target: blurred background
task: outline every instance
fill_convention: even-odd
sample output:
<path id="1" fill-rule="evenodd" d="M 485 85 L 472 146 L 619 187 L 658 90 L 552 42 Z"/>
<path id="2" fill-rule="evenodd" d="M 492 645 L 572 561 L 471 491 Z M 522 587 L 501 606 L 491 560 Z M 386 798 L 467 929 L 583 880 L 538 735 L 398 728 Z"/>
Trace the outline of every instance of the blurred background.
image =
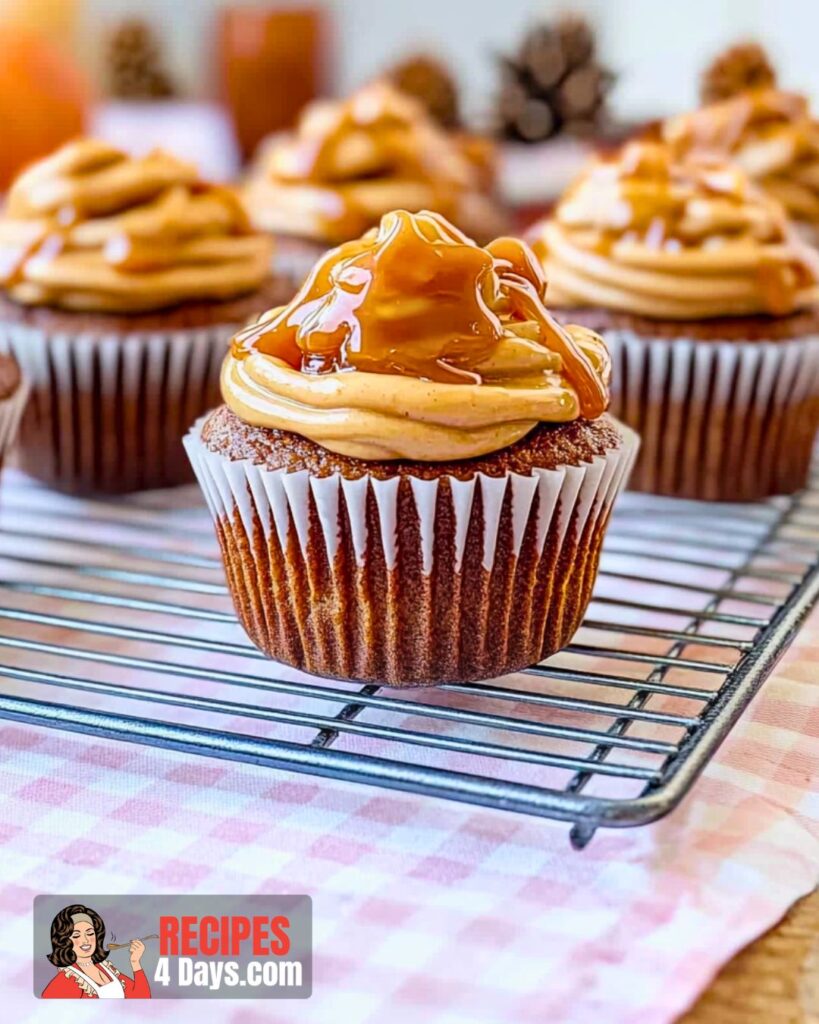
<path id="1" fill-rule="evenodd" d="M 232 176 L 265 134 L 288 127 L 306 100 L 316 95 L 340 95 L 403 60 L 421 54 L 437 59 L 457 90 L 457 119 L 468 127 L 535 144 L 553 141 L 562 134 L 581 139 L 614 133 L 695 104 L 703 66 L 729 43 L 750 38 L 763 41 L 783 85 L 819 98 L 819 4 L 808 0 L 688 0 L 684 3 L 661 3 L 656 0 L 539 0 L 415 0 L 399 3 L 371 0 L 246 4 L 207 0 L 0 0 L 0 114 L 10 133 L 0 164 L 0 189 L 18 167 L 78 131 L 78 125 L 135 149 L 164 142 L 198 161 L 205 172 L 220 177 Z M 566 10 L 585 16 L 594 34 L 594 54 L 578 60 L 580 96 L 605 91 L 605 108 L 582 111 L 568 131 L 555 111 L 566 98 L 546 89 L 532 97 L 518 87 L 522 62 L 547 69 L 563 59 L 535 29 Z M 423 87 L 440 96 L 441 85 L 415 69 Z"/>

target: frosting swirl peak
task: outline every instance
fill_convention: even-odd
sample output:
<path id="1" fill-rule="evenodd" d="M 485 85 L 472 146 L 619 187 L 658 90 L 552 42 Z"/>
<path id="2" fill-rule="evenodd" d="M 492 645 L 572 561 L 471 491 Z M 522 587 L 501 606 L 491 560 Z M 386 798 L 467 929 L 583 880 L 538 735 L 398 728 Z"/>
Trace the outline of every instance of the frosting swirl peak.
<path id="1" fill-rule="evenodd" d="M 395 208 L 434 209 L 472 233 L 491 232 L 499 217 L 486 192 L 490 183 L 484 150 L 440 129 L 417 101 L 382 80 L 365 86 L 344 101 L 319 101 L 306 107 L 293 134 L 274 139 L 262 155 L 245 191 L 253 221 L 266 230 L 307 237 L 334 244 L 354 238 L 378 223 L 381 216 Z"/>
<path id="2" fill-rule="evenodd" d="M 728 157 L 739 166 L 768 193 L 781 201 L 792 218 L 814 223 L 819 222 L 819 124 L 811 118 L 806 97 L 772 88 L 747 91 L 727 100 L 667 119 L 662 128 L 663 136 L 679 156 L 708 151 Z"/>
<path id="3" fill-rule="evenodd" d="M 710 155 L 677 162 L 667 145 L 634 141 L 612 157 L 595 160 L 563 197 L 552 216 L 533 230 L 533 247 L 543 260 L 553 304 L 564 307 L 602 307 L 655 318 L 688 320 L 759 314 L 786 315 L 815 302 L 819 296 L 819 269 L 815 255 L 798 239 L 780 204 L 757 189 L 741 169 Z"/>
<path id="4" fill-rule="evenodd" d="M 545 281 L 532 251 L 517 239 L 501 238 L 482 249 L 437 214 L 387 213 L 377 229 L 324 255 L 289 306 L 273 310 L 236 336 L 223 369 L 222 388 L 226 404 L 247 423 L 297 432 L 338 453 L 355 457 L 440 461 L 477 456 L 503 448 L 524 436 L 540 421 L 560 422 L 601 415 L 608 403 L 609 356 L 600 337 L 580 327 L 560 327 L 543 305 Z"/>
<path id="5" fill-rule="evenodd" d="M 195 167 L 159 150 L 135 159 L 106 143 L 89 139 L 70 143 L 22 173 L 12 187 L 0 223 L 0 284 L 14 300 L 27 304 L 96 311 L 133 312 L 158 309 L 185 301 L 229 299 L 260 286 L 269 271 L 270 241 L 252 231 L 241 203 L 229 189 L 200 182 Z"/>

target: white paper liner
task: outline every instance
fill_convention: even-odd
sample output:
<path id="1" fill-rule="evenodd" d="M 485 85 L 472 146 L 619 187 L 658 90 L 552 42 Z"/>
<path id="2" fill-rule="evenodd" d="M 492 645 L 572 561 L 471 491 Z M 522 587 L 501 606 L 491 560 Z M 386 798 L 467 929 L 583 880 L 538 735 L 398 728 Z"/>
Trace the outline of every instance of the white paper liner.
<path id="1" fill-rule="evenodd" d="M 779 341 L 711 341 L 683 338 L 645 338 L 626 330 L 603 331 L 613 359 L 611 412 L 639 432 L 643 444 L 630 481 L 631 488 L 662 494 L 714 500 L 753 500 L 779 493 L 789 493 L 803 486 L 809 472 L 814 438 L 819 422 L 819 336 Z"/>
<path id="2" fill-rule="evenodd" d="M 31 386 L 31 399 L 20 430 L 21 466 L 25 471 L 61 489 L 79 492 L 122 492 L 189 482 L 192 478 L 180 441 L 190 422 L 219 401 L 219 372 L 236 325 L 220 325 L 183 330 L 118 333 L 52 333 L 29 325 L 0 323 L 0 351 L 12 352 Z"/>
<path id="3" fill-rule="evenodd" d="M 511 553 L 516 564 L 526 537 L 530 572 L 536 578 L 539 561 L 548 547 L 549 564 L 569 574 L 581 537 L 597 537 L 595 527 L 604 525 L 636 455 L 638 440 L 634 432 L 618 423 L 622 444 L 587 463 L 550 470 L 535 470 L 531 476 L 512 473 L 496 478 L 478 472 L 470 481 L 447 476 L 429 480 L 407 475 L 418 525 L 417 544 L 411 556 L 419 556 L 422 575 L 429 579 L 436 570 L 435 558 L 442 545 L 438 536 L 439 492 L 446 480 L 451 498 L 447 513 L 455 518 L 451 528 L 454 562 L 437 568 L 450 576 L 464 572 L 468 540 L 479 522 L 483 528 L 469 555 L 474 564 L 477 554 L 484 572 L 493 574 L 501 535 L 511 536 Z M 252 555 L 258 540 L 284 557 L 295 539 L 305 565 L 315 560 L 315 545 L 321 545 L 321 561 L 334 572 L 342 534 L 349 537 L 356 566 L 365 573 L 369 562 L 383 562 L 389 575 L 400 569 L 399 518 L 399 476 L 382 480 L 368 475 L 352 481 L 336 474 L 321 479 L 305 471 L 270 470 L 247 460 L 233 461 L 208 449 L 201 439 L 203 416 L 183 440 L 217 528 L 241 532 L 240 546 Z M 346 674 L 323 661 L 311 663 L 309 653 L 290 662 L 324 674 Z M 367 508 L 370 494 L 374 498 L 378 525 L 374 538 L 368 525 Z M 245 595 L 233 594 L 241 616 L 246 606 Z M 239 575 L 252 577 L 251 589 L 260 575 L 244 567 Z M 388 616 L 381 607 L 372 608 L 371 617 Z M 414 609 L 398 609 L 393 616 L 414 615 Z M 400 603 L 402 587 L 396 587 L 393 598 Z M 554 585 L 559 590 L 565 581 L 557 579 Z M 401 685 L 402 678 L 384 680 Z M 431 608 L 431 620 L 434 624 L 437 612 Z M 480 493 L 480 515 L 475 510 Z"/>
<path id="4" fill-rule="evenodd" d="M 389 570 L 395 567 L 398 555 L 397 533 L 399 475 L 385 480 L 366 476 L 351 481 L 338 474 L 315 478 L 307 471 L 270 470 L 246 460 L 233 461 L 208 449 L 200 438 L 206 416 L 200 418 L 184 439 L 184 445 L 213 517 L 231 518 L 238 511 L 248 537 L 252 539 L 254 517 L 257 513 L 268 537 L 275 528 L 281 548 L 285 548 L 291 524 L 295 530 L 303 555 L 310 540 L 310 496 L 318 514 L 327 558 L 332 564 L 339 544 L 340 491 L 343 495 L 357 563 L 363 565 L 367 556 L 368 532 L 364 514 L 367 488 L 373 491 L 378 508 L 384 559 Z M 577 514 L 577 530 L 582 531 L 592 510 L 595 517 L 608 512 L 635 457 L 638 445 L 636 433 L 621 424 L 623 444 L 588 463 L 551 470 L 535 469 L 532 476 L 510 473 L 498 478 L 479 473 L 467 481 L 449 476 L 431 480 L 409 477 L 419 521 L 424 571 L 431 574 L 437 495 L 440 481 L 446 479 L 452 491 L 458 540 L 454 565 L 459 572 L 476 490 L 480 487 L 483 509 L 483 567 L 490 572 L 494 562 L 500 515 L 507 491 L 511 488 L 514 554 L 518 556 L 536 492 L 540 498 L 537 523 L 537 548 L 541 552 L 550 527 L 563 540 L 569 520 Z"/>

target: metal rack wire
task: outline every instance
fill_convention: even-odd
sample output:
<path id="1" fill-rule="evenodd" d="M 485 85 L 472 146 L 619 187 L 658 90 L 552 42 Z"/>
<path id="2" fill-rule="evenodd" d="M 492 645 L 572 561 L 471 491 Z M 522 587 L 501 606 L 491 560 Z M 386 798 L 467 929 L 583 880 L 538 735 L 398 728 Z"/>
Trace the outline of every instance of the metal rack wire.
<path id="1" fill-rule="evenodd" d="M 85 502 L 53 495 L 13 472 L 5 474 L 0 499 L 0 718 L 420 793 L 571 822 L 572 844 L 585 846 L 598 826 L 633 826 L 657 819 L 677 806 L 774 665 L 819 594 L 819 479 L 804 494 L 749 506 L 717 506 L 628 495 L 620 503 L 604 549 L 600 578 L 586 621 L 570 648 L 541 665 L 502 680 L 408 691 L 312 679 L 264 659 L 240 631 L 230 607 L 209 519 L 193 488 L 119 501 Z"/>

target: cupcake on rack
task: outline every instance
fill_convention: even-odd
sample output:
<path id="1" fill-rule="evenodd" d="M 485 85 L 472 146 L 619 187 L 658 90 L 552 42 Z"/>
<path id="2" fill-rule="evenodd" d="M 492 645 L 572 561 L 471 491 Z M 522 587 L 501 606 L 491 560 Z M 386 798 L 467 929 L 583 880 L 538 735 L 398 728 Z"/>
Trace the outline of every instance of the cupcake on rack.
<path id="1" fill-rule="evenodd" d="M 328 247 L 354 239 L 376 224 L 385 213 L 398 207 L 414 211 L 431 208 L 449 219 L 470 236 L 486 242 L 504 228 L 504 219 L 491 194 L 493 178 L 488 147 L 473 137 L 449 133 L 434 122 L 422 104 L 384 81 L 375 81 L 343 101 L 316 101 L 305 109 L 293 134 L 274 138 L 261 152 L 245 188 L 245 198 L 254 224 L 277 237 L 277 258 L 285 271 L 303 277 Z"/>
<path id="2" fill-rule="evenodd" d="M 739 166 L 770 195 L 778 199 L 808 240 L 816 243 L 819 238 L 819 122 L 813 120 L 805 96 L 768 87 L 749 90 L 727 99 L 669 119 L 662 125 L 662 134 L 679 158 L 693 154 L 714 153 L 732 161 Z"/>
<path id="3" fill-rule="evenodd" d="M 228 189 L 201 182 L 194 167 L 162 151 L 135 159 L 102 141 L 83 140 L 70 143 L 24 172 L 13 185 L 0 220 L 0 338 L 4 349 L 13 353 L 33 386 L 21 432 L 21 457 L 24 470 L 61 489 L 78 492 L 119 492 L 170 485 L 191 479 L 180 438 L 192 418 L 217 401 L 219 369 L 232 333 L 261 309 L 292 296 L 292 284 L 270 276 L 270 239 L 252 229 L 239 199 Z"/>
<path id="4" fill-rule="evenodd" d="M 609 361 L 602 339 L 582 327 L 560 327 L 543 305 L 545 282 L 532 252 L 519 239 L 501 238 L 482 249 L 437 214 L 399 211 L 385 215 L 378 228 L 323 255 L 295 298 L 236 336 L 221 376 L 224 405 L 195 424 L 185 444 L 213 515 L 236 610 L 251 639 L 270 657 L 317 674 L 405 686 L 497 676 L 538 661 L 566 644 L 579 625 L 591 595 L 608 516 L 637 448 L 634 433 L 607 416 Z"/>
<path id="5" fill-rule="evenodd" d="M 567 191 L 551 217 L 536 225 L 529 234 L 549 281 L 549 301 L 563 317 L 602 332 L 611 349 L 614 367 L 612 409 L 642 435 L 641 455 L 631 481 L 635 488 L 667 495 L 706 499 L 751 500 L 796 490 L 806 483 L 819 416 L 819 269 L 816 255 L 798 236 L 780 204 L 757 188 L 741 169 L 714 157 L 675 161 L 669 148 L 660 143 L 634 142 L 609 158 L 596 160 Z"/>

